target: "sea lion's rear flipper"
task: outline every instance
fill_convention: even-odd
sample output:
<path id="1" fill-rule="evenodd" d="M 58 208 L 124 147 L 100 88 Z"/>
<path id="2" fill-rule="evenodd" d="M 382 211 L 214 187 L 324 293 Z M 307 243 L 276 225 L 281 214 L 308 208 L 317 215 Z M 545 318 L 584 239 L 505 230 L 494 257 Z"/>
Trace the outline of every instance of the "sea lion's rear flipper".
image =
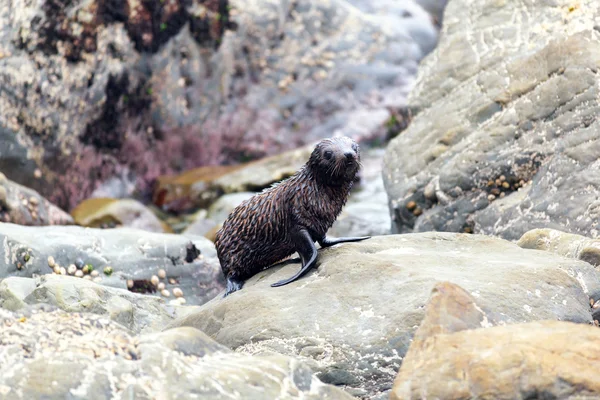
<path id="1" fill-rule="evenodd" d="M 225 294 L 224 293 L 223 298 L 236 291 L 241 289 L 243 287 L 244 281 L 235 279 L 236 278 L 227 278 L 227 286 Z"/>
<path id="2" fill-rule="evenodd" d="M 273 287 L 277 287 L 285 285 L 294 281 L 306 274 L 309 270 L 315 266 L 317 255 L 317 249 L 311 236 L 306 229 L 302 229 L 296 234 L 293 237 L 295 248 L 302 260 L 302 266 L 299 272 L 290 278 L 277 282 L 271 285 Z"/>
<path id="3" fill-rule="evenodd" d="M 365 240 L 370 238 L 370 236 L 365 236 L 363 237 L 345 237 L 333 239 L 329 239 L 326 237 L 322 238 L 324 239 L 319 240 L 319 243 L 322 248 L 329 247 L 340 243 L 355 242 Z"/>

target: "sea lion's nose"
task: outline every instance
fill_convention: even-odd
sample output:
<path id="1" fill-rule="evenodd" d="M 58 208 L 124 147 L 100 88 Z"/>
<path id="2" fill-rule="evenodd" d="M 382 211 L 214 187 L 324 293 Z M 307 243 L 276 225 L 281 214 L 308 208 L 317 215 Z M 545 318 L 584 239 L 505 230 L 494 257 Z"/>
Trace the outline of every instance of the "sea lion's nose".
<path id="1" fill-rule="evenodd" d="M 351 160 L 354 159 L 354 154 L 355 153 L 347 151 L 349 152 L 345 152 L 344 154 L 347 160 Z"/>

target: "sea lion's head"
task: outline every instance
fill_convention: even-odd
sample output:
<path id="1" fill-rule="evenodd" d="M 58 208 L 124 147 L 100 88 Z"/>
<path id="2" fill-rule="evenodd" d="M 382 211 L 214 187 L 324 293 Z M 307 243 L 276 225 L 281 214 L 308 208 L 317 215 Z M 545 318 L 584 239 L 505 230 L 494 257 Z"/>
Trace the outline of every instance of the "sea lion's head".
<path id="1" fill-rule="evenodd" d="M 308 162 L 308 166 L 316 177 L 331 185 L 340 185 L 354 180 L 360 168 L 360 150 L 358 144 L 350 138 L 345 136 L 324 139 L 317 144 L 310 157 Z"/>

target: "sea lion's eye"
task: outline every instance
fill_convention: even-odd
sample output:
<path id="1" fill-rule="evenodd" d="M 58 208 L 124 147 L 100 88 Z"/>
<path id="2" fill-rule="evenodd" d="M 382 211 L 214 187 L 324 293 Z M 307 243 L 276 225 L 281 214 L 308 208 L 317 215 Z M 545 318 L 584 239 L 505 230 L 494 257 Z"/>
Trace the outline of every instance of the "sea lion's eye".
<path id="1" fill-rule="evenodd" d="M 331 159 L 333 155 L 332 151 L 327 150 L 327 151 L 324 152 L 324 156 L 327 160 Z"/>

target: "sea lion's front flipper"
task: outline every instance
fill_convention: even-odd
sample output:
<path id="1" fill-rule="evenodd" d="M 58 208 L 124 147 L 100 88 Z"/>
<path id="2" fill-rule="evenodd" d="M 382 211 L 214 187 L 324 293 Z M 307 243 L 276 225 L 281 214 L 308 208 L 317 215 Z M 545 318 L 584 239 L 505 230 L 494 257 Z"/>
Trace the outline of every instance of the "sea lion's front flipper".
<path id="1" fill-rule="evenodd" d="M 322 248 L 329 247 L 340 243 L 355 242 L 365 240 L 370 238 L 370 236 L 366 236 L 362 237 L 345 237 L 333 239 L 328 239 L 327 237 L 323 237 L 323 239 L 319 240 L 319 243 Z"/>
<path id="2" fill-rule="evenodd" d="M 298 233 L 293 236 L 295 247 L 302 260 L 302 266 L 299 272 L 290 278 L 277 282 L 271 285 L 273 287 L 277 287 L 285 285 L 294 281 L 306 274 L 309 270 L 315 266 L 317 255 L 317 250 L 313 240 L 307 230 L 301 229 Z"/>

